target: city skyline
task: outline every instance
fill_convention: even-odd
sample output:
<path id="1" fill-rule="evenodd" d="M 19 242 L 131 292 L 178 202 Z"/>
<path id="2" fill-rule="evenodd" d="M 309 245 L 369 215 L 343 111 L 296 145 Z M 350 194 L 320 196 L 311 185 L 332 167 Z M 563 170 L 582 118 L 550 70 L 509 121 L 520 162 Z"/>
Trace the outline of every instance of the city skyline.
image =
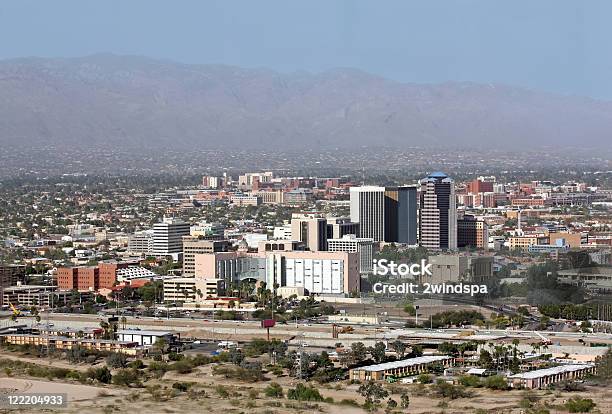
<path id="1" fill-rule="evenodd" d="M 601 0 L 385 0 L 205 0 L 55 1 L 7 0 L 0 2 L 0 88 L 0 412 L 41 410 L 70 414 L 217 412 L 260 414 L 493 413 L 612 412 L 612 84 L 609 80 L 612 2 Z"/>

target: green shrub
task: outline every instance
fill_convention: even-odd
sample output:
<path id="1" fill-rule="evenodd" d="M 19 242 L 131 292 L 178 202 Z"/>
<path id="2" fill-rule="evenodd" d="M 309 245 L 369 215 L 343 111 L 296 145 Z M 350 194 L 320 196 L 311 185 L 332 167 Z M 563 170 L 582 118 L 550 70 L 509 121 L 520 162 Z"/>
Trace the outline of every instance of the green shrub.
<path id="1" fill-rule="evenodd" d="M 264 392 L 267 397 L 278 398 L 282 398 L 284 393 L 281 385 L 275 382 L 272 382 L 271 384 L 264 389 Z"/>
<path id="2" fill-rule="evenodd" d="M 219 397 L 223 398 L 227 398 L 229 397 L 229 393 L 227 389 L 222 385 L 217 385 L 215 388 L 215 390 Z"/>
<path id="3" fill-rule="evenodd" d="M 464 375 L 459 378 L 459 383 L 464 386 L 469 387 L 481 387 L 482 385 L 480 378 L 472 375 Z"/>
<path id="4" fill-rule="evenodd" d="M 143 369 L 145 366 L 142 360 L 138 359 L 136 359 L 128 364 L 128 367 L 138 369 Z"/>
<path id="5" fill-rule="evenodd" d="M 188 359 L 181 359 L 169 365 L 168 369 L 171 370 L 176 371 L 181 374 L 186 374 L 192 372 L 193 368 L 192 360 Z"/>
<path id="6" fill-rule="evenodd" d="M 352 399 L 343 399 L 338 403 L 341 405 L 346 405 L 350 406 L 359 407 L 359 403 Z"/>
<path id="7" fill-rule="evenodd" d="M 112 377 L 112 383 L 117 385 L 128 386 L 128 387 L 135 386 L 142 386 L 141 382 L 140 377 L 141 379 L 140 371 L 130 368 L 121 369 L 116 372 Z"/>
<path id="8" fill-rule="evenodd" d="M 487 377 L 484 383 L 485 387 L 496 390 L 507 390 L 509 387 L 507 382 L 505 378 L 501 376 L 497 375 Z"/>
<path id="9" fill-rule="evenodd" d="M 108 355 L 106 359 L 106 363 L 109 367 L 114 368 L 125 368 L 127 365 L 127 358 L 124 354 L 118 353 L 112 353 Z"/>
<path id="10" fill-rule="evenodd" d="M 289 399 L 301 401 L 323 401 L 324 399 L 316 388 L 307 386 L 301 383 L 296 385 L 296 389 L 290 389 L 287 394 L 287 398 Z"/>
<path id="11" fill-rule="evenodd" d="M 184 382 L 175 382 L 174 384 L 173 382 L 172 388 L 182 392 L 185 392 L 190 388 L 191 384 L 192 383 Z"/>
<path id="12" fill-rule="evenodd" d="M 174 352 L 172 352 L 168 354 L 168 359 L 171 361 L 179 361 L 183 359 L 185 355 Z"/>
<path id="13" fill-rule="evenodd" d="M 572 397 L 566 402 L 565 406 L 570 413 L 585 413 L 590 412 L 594 409 L 596 405 L 592 399 L 588 399 L 579 397 Z"/>
<path id="14" fill-rule="evenodd" d="M 434 386 L 434 392 L 438 395 L 442 397 L 453 399 L 468 397 L 470 394 L 461 386 L 457 386 L 450 384 L 445 381 L 440 379 L 436 383 Z"/>
<path id="15" fill-rule="evenodd" d="M 97 381 L 101 383 L 107 384 L 111 383 L 112 379 L 112 375 L 107 367 L 103 367 L 99 368 L 90 368 L 85 372 L 84 376 L 92 380 Z"/>
<path id="16" fill-rule="evenodd" d="M 433 382 L 433 378 L 431 375 L 427 374 L 420 374 L 417 378 L 418 382 L 422 383 L 423 384 L 429 384 Z"/>

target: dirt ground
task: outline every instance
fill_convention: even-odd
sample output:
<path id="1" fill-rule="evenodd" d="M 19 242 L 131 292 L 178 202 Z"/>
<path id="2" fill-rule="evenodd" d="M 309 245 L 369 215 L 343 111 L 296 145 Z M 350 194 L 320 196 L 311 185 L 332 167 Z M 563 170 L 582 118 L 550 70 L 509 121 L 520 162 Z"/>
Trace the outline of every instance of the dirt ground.
<path id="1" fill-rule="evenodd" d="M 286 399 L 266 398 L 263 391 L 272 381 L 279 383 L 285 391 L 296 386 L 299 381 L 287 376 L 277 376 L 267 373 L 267 381 L 248 383 L 213 375 L 211 364 L 197 368 L 191 374 L 179 374 L 173 371 L 167 372 L 161 379 L 147 381 L 144 388 L 130 388 L 111 386 L 97 386 L 85 385 L 75 382 L 50 381 L 37 378 L 7 376 L 5 372 L 0 372 L 0 394 L 11 392 L 50 393 L 68 393 L 68 408 L 57 409 L 52 412 L 75 414 L 80 413 L 94 414 L 101 413 L 137 413 L 144 410 L 147 414 L 168 413 L 209 413 L 222 411 L 226 414 L 252 413 L 263 414 L 306 413 L 351 414 L 366 413 L 362 408 L 341 401 L 345 400 L 361 405 L 365 400 L 357 393 L 358 385 L 343 382 L 328 384 L 313 384 L 325 398 L 331 397 L 335 403 L 311 402 L 299 402 Z M 449 414 L 485 413 L 524 414 L 526 409 L 519 407 L 524 395 L 523 391 L 493 391 L 486 389 L 470 389 L 473 393 L 472 397 L 453 400 L 447 400 L 434 396 L 430 386 L 410 384 L 385 384 L 392 398 L 399 403 L 401 394 L 405 392 L 410 396 L 409 409 L 395 411 L 422 414 L 444 413 Z M 541 403 L 547 405 L 551 413 L 567 413 L 561 407 L 570 397 L 578 395 L 595 400 L 599 414 L 612 414 L 612 387 L 607 388 L 592 388 L 582 392 L 566 393 L 555 391 L 535 391 Z M 0 358 L 7 358 L 51 366 L 81 370 L 89 368 L 88 364 L 71 364 L 66 361 L 54 359 L 26 357 L 2 351 Z M 189 392 L 181 392 L 173 389 L 172 384 L 184 381 L 192 384 Z M 27 409 L 10 410 L 0 408 L 0 413 L 33 412 Z M 220 396 L 217 389 L 220 385 L 228 391 L 228 396 Z M 379 412 L 384 412 L 384 402 Z"/>
<path id="2" fill-rule="evenodd" d="M 361 407 L 341 404 L 341 400 L 351 400 L 359 404 L 363 404 L 363 398 L 357 394 L 358 385 L 350 385 L 346 382 L 323 385 L 315 385 L 323 396 L 333 398 L 334 403 L 308 402 L 299 402 L 286 399 L 276 399 L 265 397 L 262 390 L 271 382 L 243 383 L 212 375 L 212 366 L 204 366 L 185 376 L 170 371 L 162 379 L 148 381 L 145 388 L 129 388 L 110 386 L 92 386 L 71 382 L 50 381 L 26 378 L 10 378 L 0 373 L 0 393 L 15 391 L 19 392 L 62 392 L 68 394 L 69 403 L 67 408 L 58 409 L 52 412 L 75 414 L 80 413 L 97 414 L 145 412 L 149 414 L 166 413 L 205 413 L 222 412 L 226 414 L 252 413 L 259 414 L 309 413 L 348 414 L 366 413 Z M 410 406 L 406 411 L 398 408 L 396 412 L 408 412 L 418 414 L 443 413 L 447 414 L 486 413 L 518 414 L 526 411 L 518 406 L 523 396 L 523 391 L 499 392 L 476 388 L 472 397 L 453 400 L 447 400 L 435 397 L 428 386 L 395 384 L 387 387 L 393 399 L 399 402 L 401 393 L 406 392 L 410 395 Z M 576 393 L 564 393 L 552 391 L 536 391 L 541 403 L 548 405 L 551 413 L 565 413 L 561 406 L 569 397 L 578 395 L 593 399 L 597 404 L 598 413 L 612 413 L 612 389 L 598 388 Z M 277 382 L 286 390 L 295 386 L 296 380 L 289 377 L 278 377 L 268 374 L 269 379 Z M 181 392 L 171 389 L 175 382 L 192 382 L 191 392 Z M 0 409 L 0 413 L 29 413 L 33 410 L 6 410 Z M 220 396 L 218 390 L 219 385 L 228 392 L 226 396 Z M 382 407 L 379 412 L 385 412 Z"/>

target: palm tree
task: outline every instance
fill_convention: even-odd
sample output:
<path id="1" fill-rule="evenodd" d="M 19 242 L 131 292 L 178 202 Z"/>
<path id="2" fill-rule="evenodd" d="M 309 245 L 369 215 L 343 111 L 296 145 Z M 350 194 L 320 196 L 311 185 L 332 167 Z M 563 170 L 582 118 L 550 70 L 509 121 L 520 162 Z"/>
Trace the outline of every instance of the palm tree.
<path id="1" fill-rule="evenodd" d="M 100 327 L 104 330 L 103 337 L 105 339 L 109 339 L 109 331 L 110 327 L 109 323 L 105 322 L 106 321 L 101 321 L 100 323 Z"/>

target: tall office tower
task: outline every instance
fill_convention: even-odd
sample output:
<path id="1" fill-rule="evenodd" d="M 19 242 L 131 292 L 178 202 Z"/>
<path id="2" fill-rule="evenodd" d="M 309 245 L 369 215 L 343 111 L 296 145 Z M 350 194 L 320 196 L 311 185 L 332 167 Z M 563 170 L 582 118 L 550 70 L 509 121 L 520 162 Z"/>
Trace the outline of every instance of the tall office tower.
<path id="1" fill-rule="evenodd" d="M 196 275 L 195 258 L 196 254 L 214 253 L 219 252 L 224 252 L 228 250 L 228 240 L 208 240 L 193 236 L 183 236 L 182 240 L 183 244 L 183 277 L 193 277 Z"/>
<path id="2" fill-rule="evenodd" d="M 163 256 L 181 253 L 183 248 L 182 237 L 190 235 L 190 224 L 176 219 L 166 218 L 162 222 L 153 224 L 153 254 L 157 256 Z"/>
<path id="3" fill-rule="evenodd" d="M 417 188 L 414 186 L 402 186 L 400 187 L 387 187 L 385 191 L 385 241 L 403 243 L 413 245 L 417 244 Z"/>
<path id="4" fill-rule="evenodd" d="M 295 214 L 292 218 L 291 223 L 291 238 L 304 243 L 306 249 L 312 251 L 323 251 L 327 250 L 327 221 L 325 218 L 315 215 L 304 214 L 306 215 Z"/>
<path id="5" fill-rule="evenodd" d="M 404 186 L 400 187 L 351 187 L 350 195 L 351 221 L 359 223 L 359 236 L 363 238 L 371 238 L 377 241 L 395 242 L 413 244 L 417 244 L 417 202 L 416 187 Z"/>
<path id="6" fill-rule="evenodd" d="M 454 181 L 445 174 L 440 172 L 435 172 L 420 181 L 421 186 L 420 203 L 420 244 L 428 249 L 435 250 L 456 250 L 457 246 L 457 213 L 454 186 Z"/>
<path id="7" fill-rule="evenodd" d="M 351 222 L 359 222 L 359 236 L 362 238 L 370 238 L 378 242 L 385 240 L 385 188 L 374 186 L 365 186 L 361 187 L 350 187 L 350 214 Z"/>

